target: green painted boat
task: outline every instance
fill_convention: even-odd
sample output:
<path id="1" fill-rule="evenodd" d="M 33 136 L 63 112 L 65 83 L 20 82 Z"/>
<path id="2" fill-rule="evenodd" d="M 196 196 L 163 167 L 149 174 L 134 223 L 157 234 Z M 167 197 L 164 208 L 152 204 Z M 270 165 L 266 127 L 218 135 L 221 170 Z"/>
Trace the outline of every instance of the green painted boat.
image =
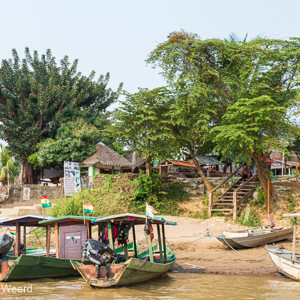
<path id="1" fill-rule="evenodd" d="M 4 226 L 16 226 L 16 238 L 14 251 L 9 252 L 7 256 L 0 260 L 0 281 L 15 281 L 45 278 L 54 278 L 74 276 L 79 276 L 79 274 L 73 267 L 69 259 L 75 256 L 81 258 L 81 245 L 85 242 L 86 238 L 90 238 L 92 233 L 91 226 L 92 217 L 70 216 L 55 218 L 49 218 L 42 216 L 29 215 L 12 219 L 7 219 L 0 224 Z M 26 227 L 46 227 L 46 249 L 42 248 L 26 248 Z M 50 227 L 55 225 L 56 248 L 50 248 Z M 121 247 L 115 250 L 117 254 L 121 259 L 124 255 L 124 247 Z M 20 233 L 20 227 L 24 225 L 23 234 L 23 243 L 21 248 Z M 133 242 L 128 245 L 128 250 L 133 256 Z M 81 259 L 74 259 L 74 263 L 89 264 L 88 260 L 82 263 Z M 59 240 L 60 228 L 62 233 L 68 229 L 67 235 L 62 236 Z M 73 252 L 66 252 L 64 248 L 71 248 Z M 77 240 L 73 244 L 74 235 Z M 137 244 L 134 246 L 139 250 L 139 245 Z M 74 252 L 75 248 L 77 248 L 78 252 Z M 72 226 L 77 226 L 74 230 Z M 71 236 L 73 238 L 67 239 Z"/>
<path id="2" fill-rule="evenodd" d="M 28 255 L 22 255 L 16 258 L 12 257 L 8 257 L 1 262 L 0 281 L 15 281 L 36 279 L 43 278 L 55 278 L 69 276 L 78 276 L 78 273 L 74 269 L 70 263 L 69 259 L 58 258 L 42 256 Z"/>
<path id="3" fill-rule="evenodd" d="M 111 231 L 112 225 L 125 224 L 132 226 L 134 243 L 134 245 L 136 241 L 134 225 L 157 225 L 158 245 L 152 246 L 152 241 L 151 236 L 152 230 L 146 232 L 148 243 L 148 250 L 138 254 L 137 249 L 134 249 L 134 257 L 129 257 L 125 250 L 125 256 L 127 260 L 123 262 L 117 258 L 111 266 L 105 265 L 98 265 L 93 264 L 85 265 L 81 262 L 70 260 L 73 266 L 81 275 L 86 282 L 93 287 L 100 288 L 104 288 L 129 285 L 157 278 L 167 273 L 174 265 L 176 258 L 173 252 L 165 246 L 165 234 L 164 225 L 178 225 L 174 222 L 168 222 L 161 218 L 150 218 L 146 216 L 133 214 L 122 214 L 102 218 L 92 221 L 97 224 L 107 224 L 109 235 L 109 239 L 110 249 L 114 246 L 112 230 Z M 161 239 L 160 226 L 162 229 L 162 241 Z"/>

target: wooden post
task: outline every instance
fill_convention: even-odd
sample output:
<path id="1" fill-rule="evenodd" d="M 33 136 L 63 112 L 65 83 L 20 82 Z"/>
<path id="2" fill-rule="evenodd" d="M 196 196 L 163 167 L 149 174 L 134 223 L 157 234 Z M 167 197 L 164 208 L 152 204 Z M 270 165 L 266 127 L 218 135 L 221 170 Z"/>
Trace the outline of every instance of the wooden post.
<path id="1" fill-rule="evenodd" d="M 159 247 L 160 257 L 160 262 L 163 263 L 164 261 L 162 251 L 161 235 L 160 230 L 159 224 L 157 224 L 157 228 L 158 240 Z"/>
<path id="2" fill-rule="evenodd" d="M 296 182 L 298 182 L 298 164 L 296 162 Z"/>
<path id="3" fill-rule="evenodd" d="M 267 187 L 267 214 L 269 215 L 270 212 L 269 207 L 269 203 L 270 189 L 270 181 L 268 178 Z"/>
<path id="4" fill-rule="evenodd" d="M 19 222 L 17 222 L 16 227 L 16 236 L 15 251 L 15 256 L 19 257 L 17 256 L 19 256 L 20 248 L 20 226 Z"/>
<path id="5" fill-rule="evenodd" d="M 128 258 L 128 249 L 126 240 L 124 244 L 124 249 L 125 259 L 127 262 Z"/>
<path id="6" fill-rule="evenodd" d="M 233 220 L 236 220 L 237 216 L 237 193 L 235 190 L 233 193 Z"/>
<path id="7" fill-rule="evenodd" d="M 100 241 L 100 232 L 101 232 L 100 228 L 100 224 L 98 224 L 98 236 L 97 240 Z"/>
<path id="8" fill-rule="evenodd" d="M 56 258 L 60 258 L 59 251 L 59 228 L 58 223 L 55 223 L 55 238 L 56 254 Z"/>
<path id="9" fill-rule="evenodd" d="M 23 228 L 23 242 L 25 254 L 26 254 L 26 225 L 24 225 Z"/>
<path id="10" fill-rule="evenodd" d="M 88 220 L 86 225 L 87 229 L 87 238 L 90 239 L 91 237 L 91 222 L 89 221 Z"/>
<path id="11" fill-rule="evenodd" d="M 167 259 L 166 247 L 165 236 L 165 231 L 164 224 L 162 224 L 162 233 L 163 245 L 164 257 L 164 261 L 167 261 L 168 257 Z"/>
<path id="12" fill-rule="evenodd" d="M 107 224 L 108 229 L 108 233 L 109 243 L 111 249 L 114 249 L 113 235 L 112 232 L 112 225 L 109 221 Z"/>
<path id="13" fill-rule="evenodd" d="M 135 230 L 135 226 L 134 224 L 132 228 L 133 236 L 134 250 L 135 256 L 133 257 L 137 258 L 138 256 L 136 244 L 136 237 Z"/>
<path id="14" fill-rule="evenodd" d="M 294 220 L 293 237 L 292 252 L 292 261 L 295 261 L 295 253 L 296 243 L 296 239 L 297 223 L 297 217 L 295 217 Z"/>
<path id="15" fill-rule="evenodd" d="M 51 227 L 48 225 L 46 228 L 46 256 L 49 257 L 50 257 L 50 251 L 51 235 Z"/>
<path id="16" fill-rule="evenodd" d="M 212 214 L 211 209 L 212 211 L 213 197 L 213 192 L 209 192 L 209 202 L 208 213 L 210 218 Z"/>

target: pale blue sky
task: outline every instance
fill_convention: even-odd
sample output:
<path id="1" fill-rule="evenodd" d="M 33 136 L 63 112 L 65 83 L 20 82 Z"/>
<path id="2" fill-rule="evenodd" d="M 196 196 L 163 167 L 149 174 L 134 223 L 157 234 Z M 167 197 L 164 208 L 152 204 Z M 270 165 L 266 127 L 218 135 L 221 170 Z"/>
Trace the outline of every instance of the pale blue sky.
<path id="1" fill-rule="evenodd" d="M 213 0 L 209 1 L 197 0 L 126 0 L 88 0 L 84 1 L 72 0 L 17 0 L 9 1 L 0 0 L 0 6 L 1 10 L 0 59 L 11 57 L 11 49 L 16 48 L 22 55 L 26 46 L 43 53 L 49 47 L 58 59 L 67 53 L 72 59 L 79 58 L 79 70 L 86 74 L 93 70 L 100 74 L 111 72 L 111 87 L 116 88 L 120 82 L 124 82 L 124 88 L 131 92 L 136 92 L 138 87 L 145 87 L 152 88 L 162 85 L 163 81 L 157 71 L 146 65 L 145 60 L 150 52 L 161 42 L 165 41 L 167 36 L 170 32 L 182 29 L 198 34 L 202 39 L 227 37 L 233 32 L 243 38 L 247 32 L 250 39 L 258 35 L 271 38 L 286 38 L 292 36 L 300 36 L 300 0 L 253 0 L 249 1 L 237 0 Z"/>
<path id="2" fill-rule="evenodd" d="M 300 0 L 253 0 L 249 1 L 237 0 L 213 0 L 209 1 L 197 0 L 126 0 L 88 0 L 84 1 L 72 0 L 38 0 L 17 0 L 9 1 L 0 0 L 1 10 L 0 59 L 10 57 L 11 49 L 15 48 L 23 53 L 24 47 L 28 46 L 41 52 L 48 48 L 52 49 L 54 55 L 59 58 L 66 54 L 73 58 L 79 58 L 79 69 L 85 74 L 94 69 L 98 74 L 111 72 L 111 86 L 116 87 L 119 82 L 124 82 L 124 88 L 133 93 L 139 87 L 147 87 L 152 88 L 162 84 L 162 80 L 155 70 L 145 64 L 146 57 L 159 43 L 165 41 L 167 35 L 171 32 L 182 28 L 190 32 L 196 33 L 203 39 L 212 37 L 221 38 L 227 37 L 233 32 L 243 38 L 247 32 L 250 38 L 259 35 L 274 38 L 286 38 L 292 36 L 299 36 L 300 24 L 299 12 L 300 8 Z"/>

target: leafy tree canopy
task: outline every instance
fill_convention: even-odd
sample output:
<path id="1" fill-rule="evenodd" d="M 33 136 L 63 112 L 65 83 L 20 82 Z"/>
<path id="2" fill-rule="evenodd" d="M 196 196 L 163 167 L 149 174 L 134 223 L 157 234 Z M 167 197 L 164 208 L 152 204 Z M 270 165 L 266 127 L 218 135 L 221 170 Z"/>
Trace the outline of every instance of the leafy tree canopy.
<path id="1" fill-rule="evenodd" d="M 82 118 L 79 118 L 74 121 L 69 121 L 62 124 L 58 129 L 55 137 L 43 140 L 42 142 L 37 145 L 38 151 L 33 154 L 28 158 L 30 162 L 36 165 L 44 167 L 60 165 L 65 161 L 73 161 L 80 162 L 82 161 L 96 152 L 96 144 L 100 141 L 104 141 L 107 145 L 110 142 L 103 136 L 103 130 L 107 125 L 108 121 L 105 114 L 101 117 L 99 117 L 97 126 L 89 123 Z M 102 127 L 102 130 L 98 129 Z"/>
<path id="2" fill-rule="evenodd" d="M 12 59 L 3 60 L 0 69 L 0 117 L 2 137 L 8 143 L 11 150 L 23 164 L 23 181 L 29 183 L 33 183 L 32 167 L 27 161 L 29 156 L 37 151 L 37 144 L 48 138 L 54 138 L 62 122 L 67 122 L 80 117 L 91 122 L 99 117 L 111 103 L 117 99 L 121 86 L 116 93 L 108 88 L 109 74 L 101 75 L 98 80 L 94 81 L 95 73 L 93 72 L 88 76 L 84 76 L 77 70 L 78 60 L 71 62 L 66 55 L 58 64 L 49 49 L 41 57 L 36 50 L 31 54 L 28 48 L 25 48 L 25 59 L 20 59 L 16 50 L 12 50 Z"/>
<path id="3" fill-rule="evenodd" d="M 169 155 L 172 149 L 171 145 L 172 141 L 166 131 L 161 127 L 164 119 L 164 114 L 167 109 L 166 102 L 168 91 L 164 87 L 151 90 L 145 89 L 140 89 L 138 93 L 132 94 L 126 93 L 126 97 L 124 101 L 122 101 L 120 106 L 114 113 L 114 120 L 111 132 L 116 139 L 118 144 L 126 147 L 143 155 L 147 162 L 148 166 L 147 170 L 149 175 L 150 162 L 151 162 L 155 159 L 164 158 Z"/>

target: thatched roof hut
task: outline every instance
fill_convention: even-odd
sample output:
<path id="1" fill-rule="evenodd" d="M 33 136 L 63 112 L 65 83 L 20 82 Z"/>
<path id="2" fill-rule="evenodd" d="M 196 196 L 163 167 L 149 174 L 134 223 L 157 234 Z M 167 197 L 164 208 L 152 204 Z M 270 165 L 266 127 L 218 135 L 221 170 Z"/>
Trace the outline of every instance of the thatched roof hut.
<path id="1" fill-rule="evenodd" d="M 81 165 L 84 166 L 95 166 L 96 168 L 103 169 L 110 169 L 119 170 L 123 168 L 131 168 L 131 162 L 130 162 L 115 151 L 102 143 L 98 143 L 100 144 L 97 144 L 97 151 L 90 157 L 83 161 Z"/>

